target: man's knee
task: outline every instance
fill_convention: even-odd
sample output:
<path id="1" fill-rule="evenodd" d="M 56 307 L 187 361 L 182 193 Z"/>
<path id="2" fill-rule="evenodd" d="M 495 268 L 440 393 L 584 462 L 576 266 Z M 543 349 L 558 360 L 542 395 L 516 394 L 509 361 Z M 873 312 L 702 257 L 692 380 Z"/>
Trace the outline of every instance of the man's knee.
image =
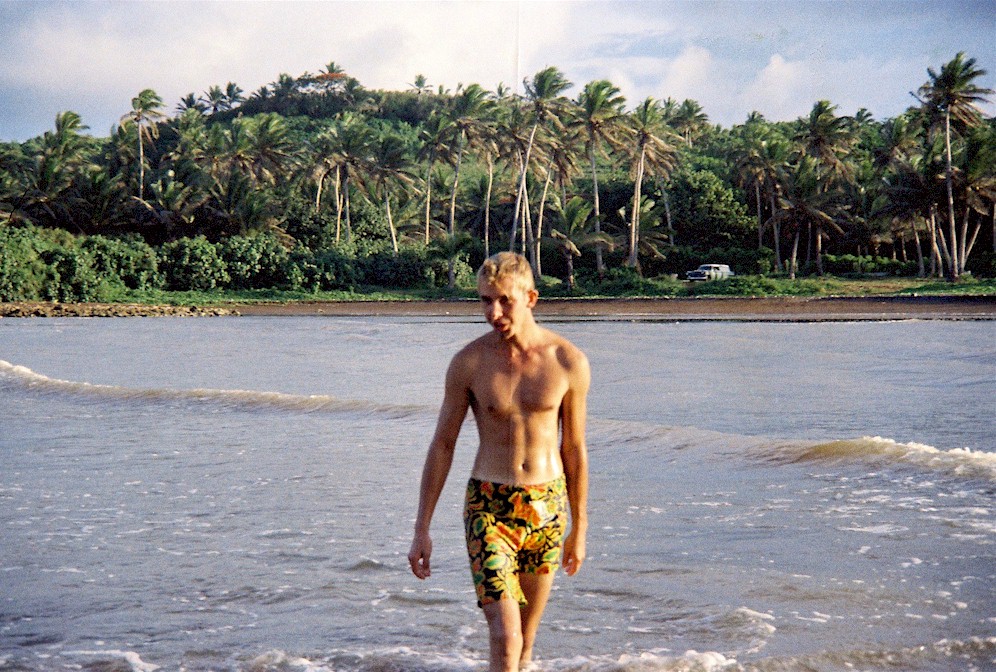
<path id="1" fill-rule="evenodd" d="M 523 642 L 523 637 L 520 612 L 518 603 L 514 600 L 504 599 L 484 606 L 484 611 L 489 627 L 489 637 L 493 659 L 496 655 L 511 660 L 518 660 L 522 650 Z"/>

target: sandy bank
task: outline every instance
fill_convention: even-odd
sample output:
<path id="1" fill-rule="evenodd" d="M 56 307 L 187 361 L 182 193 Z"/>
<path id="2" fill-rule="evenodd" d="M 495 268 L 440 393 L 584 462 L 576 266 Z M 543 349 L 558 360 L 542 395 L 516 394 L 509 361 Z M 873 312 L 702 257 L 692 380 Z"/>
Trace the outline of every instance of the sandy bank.
<path id="1" fill-rule="evenodd" d="M 658 319 L 687 321 L 706 320 L 751 321 L 839 321 L 901 319 L 996 320 L 996 297 L 826 297 L 631 299 L 541 299 L 535 311 L 540 318 L 547 317 Z M 18 303 L 0 303 L 0 317 L 119 317 L 142 316 L 474 316 L 481 315 L 478 303 L 472 300 L 451 301 L 335 302 L 256 303 L 203 308 L 128 304 Z"/>
<path id="2" fill-rule="evenodd" d="M 535 311 L 540 318 L 572 317 L 695 320 L 738 320 L 811 321 L 899 319 L 996 320 L 996 297 L 880 297 L 802 298 L 781 297 L 777 298 L 623 299 L 540 299 Z M 261 304 L 232 306 L 242 315 L 272 316 L 289 315 L 361 316 L 373 315 L 390 316 L 474 316 L 481 314 L 477 301 L 460 301 L 298 303 L 290 304 Z"/>
<path id="3" fill-rule="evenodd" d="M 234 315 L 238 313 L 232 309 L 209 307 L 208 308 L 158 305 L 91 303 L 25 302 L 0 303 L 0 317 L 134 317 L 141 316 L 186 317 Z"/>

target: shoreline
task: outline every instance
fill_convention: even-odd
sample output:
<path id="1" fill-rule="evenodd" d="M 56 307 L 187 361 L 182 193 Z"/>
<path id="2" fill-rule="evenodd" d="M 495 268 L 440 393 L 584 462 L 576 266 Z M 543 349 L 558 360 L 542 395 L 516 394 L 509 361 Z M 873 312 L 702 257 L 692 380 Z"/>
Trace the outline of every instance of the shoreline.
<path id="1" fill-rule="evenodd" d="M 759 297 L 655 298 L 613 298 L 577 299 L 541 298 L 534 311 L 538 318 L 629 319 L 692 321 L 874 321 L 911 319 L 934 320 L 996 320 L 996 296 L 946 296 Z M 265 317 L 298 316 L 349 317 L 378 316 L 414 317 L 477 317 L 481 312 L 475 300 L 426 300 L 422 301 L 365 301 L 228 304 L 202 307 L 126 304 L 26 302 L 0 303 L 0 317 L 177 317 L 250 316 Z"/>

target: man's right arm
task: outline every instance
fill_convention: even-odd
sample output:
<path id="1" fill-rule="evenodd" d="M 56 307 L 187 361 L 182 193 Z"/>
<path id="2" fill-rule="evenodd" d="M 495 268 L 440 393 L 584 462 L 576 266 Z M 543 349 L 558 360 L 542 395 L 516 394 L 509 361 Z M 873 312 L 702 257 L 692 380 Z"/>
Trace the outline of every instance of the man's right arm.
<path id="1" fill-rule="evenodd" d="M 459 433 L 469 407 L 469 390 L 464 353 L 460 353 L 452 361 L 447 371 L 444 398 L 438 419 L 435 433 L 430 444 L 422 474 L 419 504 L 412 545 L 408 556 L 411 568 L 416 577 L 424 579 L 431 575 L 430 560 L 432 545 L 429 529 L 433 513 L 446 481 L 452 462 Z"/>

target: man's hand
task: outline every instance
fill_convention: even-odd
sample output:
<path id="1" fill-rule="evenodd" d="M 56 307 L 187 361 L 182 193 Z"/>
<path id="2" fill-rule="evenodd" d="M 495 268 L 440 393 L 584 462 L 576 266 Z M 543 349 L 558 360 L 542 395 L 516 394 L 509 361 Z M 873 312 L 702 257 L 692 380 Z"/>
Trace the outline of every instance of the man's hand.
<path id="1" fill-rule="evenodd" d="M 573 529 L 565 539 L 563 555 L 563 569 L 568 576 L 573 576 L 579 571 L 586 557 L 586 545 L 584 536 L 576 534 Z"/>
<path id="2" fill-rule="evenodd" d="M 408 556 L 412 572 L 418 578 L 423 580 L 431 576 L 430 563 L 430 558 L 432 550 L 432 542 L 428 532 L 416 532 Z"/>

